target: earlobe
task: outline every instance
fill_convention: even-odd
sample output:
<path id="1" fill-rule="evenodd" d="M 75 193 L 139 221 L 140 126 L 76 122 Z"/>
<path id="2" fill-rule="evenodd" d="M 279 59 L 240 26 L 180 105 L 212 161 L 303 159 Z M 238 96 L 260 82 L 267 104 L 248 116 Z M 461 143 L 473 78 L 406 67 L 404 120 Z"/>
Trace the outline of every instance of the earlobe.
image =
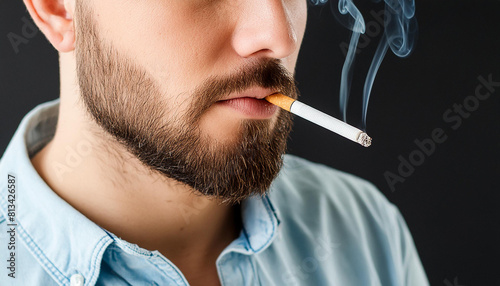
<path id="1" fill-rule="evenodd" d="M 60 43 L 60 49 L 57 49 L 61 52 L 69 52 L 74 50 L 75 46 L 75 36 L 74 29 L 66 31 L 62 38 L 62 40 Z"/>
<path id="2" fill-rule="evenodd" d="M 34 21 L 39 28 L 45 35 L 51 44 L 60 52 L 69 52 L 74 50 L 75 42 L 75 36 L 73 20 L 73 1 L 69 0 L 24 0 L 26 7 Z"/>

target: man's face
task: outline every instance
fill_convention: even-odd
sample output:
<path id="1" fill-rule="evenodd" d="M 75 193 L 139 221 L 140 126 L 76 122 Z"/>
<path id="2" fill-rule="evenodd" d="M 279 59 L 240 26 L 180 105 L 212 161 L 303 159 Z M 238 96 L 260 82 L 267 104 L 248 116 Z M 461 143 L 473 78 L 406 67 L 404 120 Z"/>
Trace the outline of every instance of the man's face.
<path id="1" fill-rule="evenodd" d="M 75 15 L 78 76 L 82 101 L 94 120 L 141 161 L 146 167 L 190 186 L 201 194 L 214 197 L 226 202 L 237 202 L 253 194 L 264 194 L 282 166 L 282 156 L 286 149 L 286 141 L 292 125 L 290 114 L 271 105 L 266 106 L 267 114 L 246 113 L 225 104 L 221 100 L 234 97 L 267 95 L 277 91 L 297 97 L 292 76 L 306 24 L 306 0 L 197 0 L 89 1 L 77 0 Z"/>

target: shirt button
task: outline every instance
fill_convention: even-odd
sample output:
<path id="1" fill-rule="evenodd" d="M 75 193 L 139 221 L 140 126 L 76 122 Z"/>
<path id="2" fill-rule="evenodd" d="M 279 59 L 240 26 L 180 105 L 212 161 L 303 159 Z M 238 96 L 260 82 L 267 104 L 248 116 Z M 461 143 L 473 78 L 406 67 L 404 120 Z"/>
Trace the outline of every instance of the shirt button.
<path id="1" fill-rule="evenodd" d="M 70 283 L 71 286 L 83 286 L 84 284 L 84 277 L 80 274 L 75 274 L 71 276 Z"/>

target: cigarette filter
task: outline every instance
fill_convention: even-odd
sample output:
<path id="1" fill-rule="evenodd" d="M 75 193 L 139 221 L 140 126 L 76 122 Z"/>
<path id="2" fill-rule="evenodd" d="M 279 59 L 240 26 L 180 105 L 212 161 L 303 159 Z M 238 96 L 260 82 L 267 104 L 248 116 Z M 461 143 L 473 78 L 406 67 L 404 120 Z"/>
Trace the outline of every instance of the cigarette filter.
<path id="1" fill-rule="evenodd" d="M 364 132 L 344 122 L 300 102 L 282 94 L 277 93 L 267 96 L 265 99 L 269 102 L 282 108 L 294 114 L 325 128 L 357 143 L 365 147 L 370 147 L 372 139 Z"/>

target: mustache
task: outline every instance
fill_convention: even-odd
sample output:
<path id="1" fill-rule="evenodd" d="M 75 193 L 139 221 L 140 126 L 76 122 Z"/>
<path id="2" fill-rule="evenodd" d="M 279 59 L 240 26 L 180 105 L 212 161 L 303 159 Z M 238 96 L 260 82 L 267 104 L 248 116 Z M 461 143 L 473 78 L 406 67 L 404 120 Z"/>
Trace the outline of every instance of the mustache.
<path id="1" fill-rule="evenodd" d="M 251 87 L 261 87 L 285 94 L 295 99 L 298 99 L 298 93 L 293 75 L 276 59 L 271 59 L 250 64 L 243 67 L 233 74 L 222 77 L 217 76 L 208 78 L 201 86 L 196 89 L 194 93 L 195 101 L 191 109 L 187 115 L 195 122 L 199 119 L 202 114 L 216 102 L 225 98 L 231 93 L 237 92 L 241 92 Z"/>

